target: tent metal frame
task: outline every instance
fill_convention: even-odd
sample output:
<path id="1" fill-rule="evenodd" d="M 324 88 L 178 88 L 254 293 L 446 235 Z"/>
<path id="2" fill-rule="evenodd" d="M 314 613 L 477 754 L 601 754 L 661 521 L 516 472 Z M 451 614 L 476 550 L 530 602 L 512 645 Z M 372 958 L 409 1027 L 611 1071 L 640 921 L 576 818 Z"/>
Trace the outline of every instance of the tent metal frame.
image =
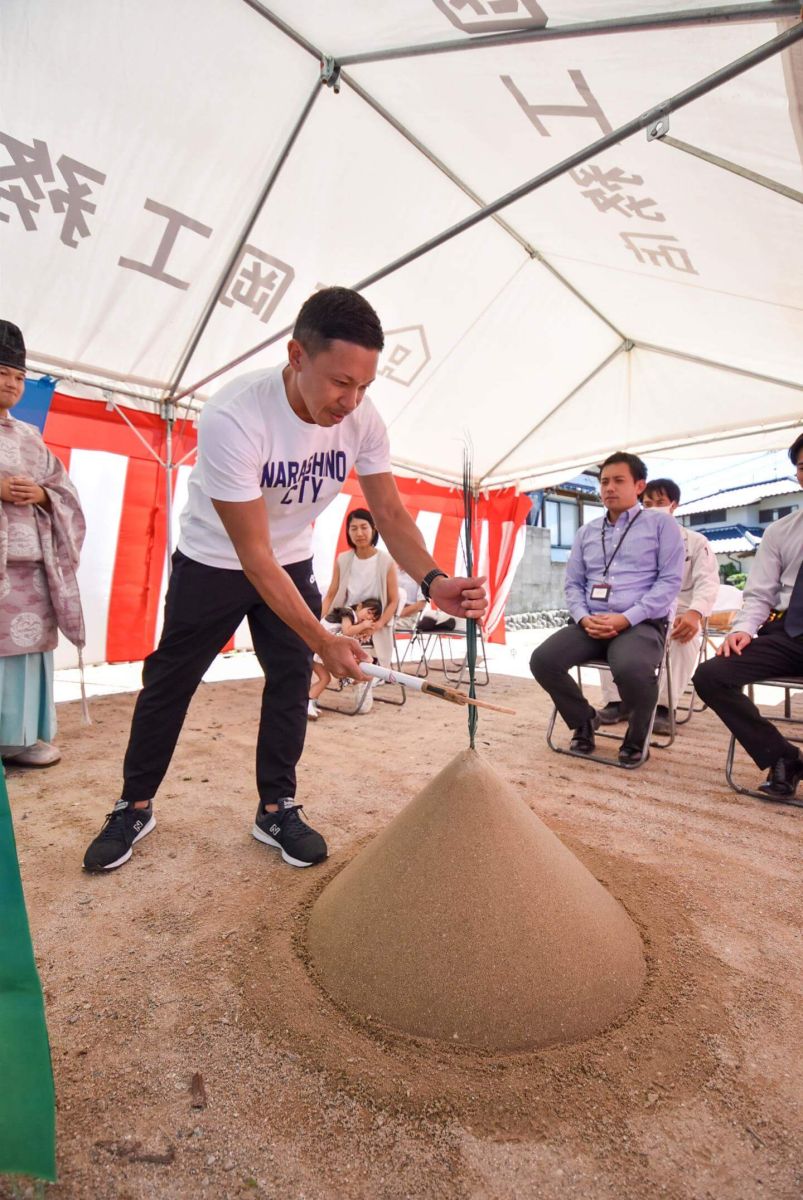
<path id="1" fill-rule="evenodd" d="M 502 210 L 607 149 L 646 128 L 652 141 L 667 135 L 669 114 L 691 103 L 754 66 L 774 56 L 803 38 L 803 20 L 773 38 L 632 119 L 473 213 L 354 284 L 355 290 L 363 290 L 488 218 L 495 217 Z M 651 27 L 663 28 L 679 24 L 699 23 L 707 12 L 706 21 L 759 19 L 800 13 L 798 4 L 783 3 L 778 5 L 746 5 L 688 13 L 665 14 L 663 23 L 657 15 Z M 293 329 L 288 325 L 195 383 L 191 388 L 172 397 L 177 402 L 198 391 L 216 378 L 287 336 Z M 333 80 L 332 60 L 321 54 L 305 39 L 256 0 L 243 1 L 312 54 L 316 54 L 326 65 L 322 81 L 331 85 Z M 478 202 L 470 188 L 451 172 L 360 86 L 356 84 L 355 91 L 379 113 L 426 153 L 430 161 L 446 173 L 456 185 Z M 528 242 L 505 222 L 502 226 L 523 248 L 557 276 L 622 339 L 619 350 L 636 346 L 550 265 L 539 252 L 532 253 Z M 608 363 L 610 355 L 572 392 L 572 396 Z M 333 75 L 351 87 L 355 85 L 349 76 L 338 73 Z M 585 33 L 600 32 L 603 21 L 585 29 Z M 755 373 L 735 368 L 748 377 L 764 378 Z M 530 30 L 531 40 L 544 30 Z M 465 44 L 476 45 L 480 39 L 471 39 Z M 421 469 L 417 473 L 428 476 L 432 473 Z M 558 408 L 571 397 L 566 397 L 557 404 Z M 480 482 L 488 479 L 490 472 L 486 472 Z M 396 464 L 406 470 L 401 461 L 396 459 Z M 347 60 L 344 55 L 339 61 L 341 65 Z"/>
<path id="2" fill-rule="evenodd" d="M 517 449 L 527 441 L 566 404 L 581 391 L 597 376 L 603 372 L 622 352 L 629 352 L 633 347 L 632 341 L 624 340 L 598 364 L 577 384 L 529 429 L 505 454 L 486 471 L 480 482 L 492 476 L 494 471 L 498 469 Z"/>
<path id="3" fill-rule="evenodd" d="M 668 115 L 803 39 L 803 20 L 680 92 L 649 109 L 490 203 L 483 203 L 478 195 L 342 67 L 404 58 L 543 41 L 621 33 L 667 30 L 728 22 L 752 22 L 801 17 L 799 0 L 737 4 L 553 26 L 542 25 L 427 44 L 330 57 L 259 0 L 242 1 L 320 63 L 320 74 L 255 201 L 181 355 L 160 400 L 120 388 L 109 372 L 96 372 L 112 391 L 152 403 L 165 420 L 168 536 L 168 570 L 171 544 L 172 473 L 180 463 L 172 463 L 172 434 L 177 405 L 183 401 L 183 421 L 202 387 L 290 334 L 292 326 L 285 327 L 184 390 L 178 390 L 240 252 L 259 217 L 324 85 L 338 91 L 341 81 L 400 133 L 478 206 L 477 211 L 352 285 L 360 291 L 388 276 L 490 217 L 534 260 L 538 262 L 621 339 L 620 344 L 517 443 L 517 447 L 620 353 L 639 347 L 513 227 L 499 215 L 507 207 L 646 127 L 650 138 L 687 153 L 800 202 L 801 193 L 722 158 L 668 136 Z M 770 377 L 722 363 L 705 364 L 766 382 Z M 454 481 L 394 458 L 399 468 L 446 482 Z M 641 348 L 699 362 L 707 361 L 675 350 L 643 344 Z M 515 446 L 479 482 L 485 480 L 516 450 Z M 97 378 L 84 381 L 70 371 L 70 378 L 103 388 Z M 675 445 L 704 444 L 706 439 L 697 438 Z M 790 381 L 772 379 L 775 384 L 798 388 Z M 725 432 L 724 437 L 748 435 Z M 112 404 L 124 420 L 122 408 Z"/>
<path id="4" fill-rule="evenodd" d="M 304 126 L 321 91 L 317 81 L 289 134 L 258 195 L 223 268 L 176 368 L 167 395 L 173 397 L 215 310 L 215 306 L 224 292 L 239 255 L 246 243 L 293 147 Z"/>
<path id="5" fill-rule="evenodd" d="M 538 24 L 523 28 L 484 35 L 475 35 L 427 44 L 412 45 L 340 56 L 338 60 L 342 67 L 471 50 L 478 50 L 543 41 L 552 41 L 570 38 L 684 28 L 728 22 L 769 21 L 775 18 L 800 16 L 800 5 L 794 0 L 781 0 L 775 3 L 750 3 L 711 7 L 703 9 L 594 20 L 553 26 Z"/>
<path id="6" fill-rule="evenodd" d="M 480 483 L 487 481 L 502 464 L 562 407 L 581 391 L 592 379 L 602 371 L 623 351 L 641 350 L 674 358 L 718 370 L 797 391 L 803 395 L 803 385 L 790 380 L 764 374 L 660 345 L 637 340 L 628 340 L 613 351 L 546 414 L 499 460 L 485 473 Z M 687 441 L 678 442 L 667 448 L 677 448 L 722 439 L 721 432 L 705 438 L 698 435 Z M 493 486 L 509 486 L 528 469 L 518 469 L 511 478 L 495 480 Z M 793 428 L 798 424 L 803 423 L 802 419 L 789 425 L 781 424 L 772 427 L 779 429 Z M 749 431 L 728 436 L 749 436 Z"/>
<path id="7" fill-rule="evenodd" d="M 487 204 L 467 182 L 462 179 L 390 112 L 348 74 L 342 77 L 351 90 L 407 140 L 456 186 L 482 210 Z M 491 219 L 523 249 L 528 256 L 542 265 L 589 310 L 624 341 L 626 336 L 602 311 L 585 296 L 535 247 L 520 233 L 501 216 L 497 212 Z"/>
<path id="8" fill-rule="evenodd" d="M 707 162 L 716 167 L 723 169 L 799 203 L 803 203 L 803 193 L 780 182 L 758 173 L 742 165 L 723 158 L 710 152 L 664 133 L 659 133 L 655 139 L 675 149 Z"/>
<path id="9" fill-rule="evenodd" d="M 803 430 L 803 417 L 776 422 L 767 422 L 762 425 L 754 426 L 729 432 L 728 440 L 736 441 L 741 438 L 755 436 L 756 432 L 775 433 L 783 433 Z M 717 432 L 706 437 L 697 437 L 671 442 L 652 442 L 646 444 L 639 449 L 639 454 L 664 454 L 669 451 L 721 441 L 723 436 Z M 551 476 L 565 472 L 568 474 L 577 470 L 577 460 L 567 460 L 551 464 L 541 465 L 540 469 L 542 473 Z M 484 484 L 493 488 L 514 486 L 515 481 L 514 477 L 506 478 L 502 477 L 491 484 Z M 535 487 L 550 486 L 536 483 Z"/>
<path id="10" fill-rule="evenodd" d="M 253 229 L 289 155 L 309 116 L 321 90 L 317 81 L 290 132 L 257 197 L 200 316 L 195 328 L 174 371 L 168 391 L 161 403 L 161 412 L 165 423 L 166 445 L 166 517 L 168 533 L 166 547 L 166 571 L 169 579 L 172 567 L 172 477 L 179 464 L 173 461 L 173 430 L 176 419 L 176 405 L 175 394 L 212 317 L 217 304 L 224 292 L 237 260 Z M 183 428 L 189 413 L 189 404 L 185 404 L 181 418 Z M 184 393 L 181 399 L 191 399 L 195 392 L 193 388 L 189 393 Z"/>
<path id="11" fill-rule="evenodd" d="M 342 74 L 343 66 L 466 49 L 480 49 L 513 43 L 627 32 L 639 32 L 732 22 L 764 21 L 786 17 L 801 17 L 800 5 L 794 0 L 715 6 L 703 9 L 585 22 L 552 27 L 535 25 L 531 28 L 469 37 L 445 42 L 341 56 L 338 60 L 328 56 L 259 0 L 243 0 L 250 7 L 322 64 L 321 81 L 339 90 L 340 78 L 366 103 L 381 116 L 481 208 L 485 206 L 480 197 L 392 114 L 364 89 L 352 76 Z M 495 213 L 492 218 L 533 258 L 539 261 L 578 299 L 625 341 L 627 336 L 517 231 Z M 757 182 L 764 182 L 763 178 L 733 165 L 732 169 Z M 730 169 L 725 159 L 719 165 Z"/>

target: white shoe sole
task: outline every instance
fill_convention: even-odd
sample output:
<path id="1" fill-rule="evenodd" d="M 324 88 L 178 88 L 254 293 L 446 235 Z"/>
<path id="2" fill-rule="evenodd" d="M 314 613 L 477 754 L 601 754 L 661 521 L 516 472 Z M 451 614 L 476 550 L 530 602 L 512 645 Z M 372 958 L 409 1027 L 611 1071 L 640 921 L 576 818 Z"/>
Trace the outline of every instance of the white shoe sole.
<path id="1" fill-rule="evenodd" d="M 54 758 L 44 761 L 32 761 L 24 757 L 25 752 L 23 750 L 19 755 L 4 756 L 2 761 L 12 766 L 24 767 L 29 770 L 46 769 L 59 763 L 62 757 L 60 753 Z"/>
<path id="2" fill-rule="evenodd" d="M 262 843 L 279 849 L 283 860 L 294 867 L 301 868 L 309 867 L 315 864 L 298 860 L 289 855 L 283 847 L 270 835 L 266 833 L 255 823 L 252 829 L 252 836 Z"/>
<path id="3" fill-rule="evenodd" d="M 121 866 L 131 858 L 133 845 L 135 844 L 154 829 L 156 824 L 154 816 L 151 816 L 150 820 L 133 840 L 131 847 L 127 850 L 125 854 L 115 861 L 102 867 L 101 870 L 107 871 L 115 869 Z"/>

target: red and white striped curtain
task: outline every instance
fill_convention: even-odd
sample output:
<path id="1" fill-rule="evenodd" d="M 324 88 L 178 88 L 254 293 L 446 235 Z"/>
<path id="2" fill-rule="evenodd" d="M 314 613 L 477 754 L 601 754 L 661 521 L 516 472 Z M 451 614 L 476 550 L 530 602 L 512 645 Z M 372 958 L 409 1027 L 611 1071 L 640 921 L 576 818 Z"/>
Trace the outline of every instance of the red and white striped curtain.
<path id="1" fill-rule="evenodd" d="M 138 660 L 149 654 L 158 639 L 167 580 L 166 472 L 148 448 L 165 461 L 165 423 L 156 415 L 126 409 L 133 431 L 110 406 L 55 392 L 43 434 L 48 446 L 64 463 L 78 489 L 87 519 L 87 536 L 78 573 L 87 628 L 86 662 L 93 663 Z M 504 641 L 504 606 L 523 547 L 523 525 L 531 502 L 511 488 L 480 495 L 477 507 L 476 573 L 487 575 L 490 604 L 484 632 L 489 640 Z M 465 568 L 462 544 L 462 496 L 459 490 L 398 476 L 398 488 L 431 553 L 445 570 L 463 573 Z M 316 522 L 314 533 L 314 570 L 322 592 L 328 586 L 336 554 L 347 547 L 344 522 L 350 509 L 365 504 L 356 477 L 351 476 L 342 492 Z M 181 463 L 172 473 L 172 545 L 178 540 L 180 514 L 186 500 L 188 476 L 194 462 L 195 426 L 177 420 L 173 433 L 173 461 Z M 55 659 L 58 667 L 74 665 L 77 656 L 69 643 L 61 642 Z M 231 643 L 238 648 L 250 647 L 248 626 L 244 623 Z"/>

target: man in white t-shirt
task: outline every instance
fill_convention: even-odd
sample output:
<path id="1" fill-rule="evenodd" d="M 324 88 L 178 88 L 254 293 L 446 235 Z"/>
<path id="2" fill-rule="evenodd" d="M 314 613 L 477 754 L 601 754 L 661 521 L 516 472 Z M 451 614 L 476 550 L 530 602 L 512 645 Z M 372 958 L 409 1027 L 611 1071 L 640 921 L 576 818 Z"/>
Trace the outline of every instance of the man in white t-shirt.
<path id="1" fill-rule="evenodd" d="M 319 623 L 321 599 L 312 570 L 311 523 L 341 490 L 353 466 L 388 550 L 447 613 L 479 618 L 487 607 L 483 578 L 448 578 L 427 552 L 422 536 L 403 505 L 392 476 L 386 429 L 366 393 L 375 376 L 384 338 L 378 316 L 362 296 L 346 288 L 326 288 L 309 297 L 298 314 L 284 367 L 250 373 L 227 384 L 204 408 L 198 426 L 198 453 L 165 603 L 165 620 L 159 647 L 146 659 L 124 764 L 123 794 L 84 856 L 85 870 L 113 870 L 131 858 L 132 846 L 154 828 L 152 801 L 168 766 L 192 696 L 208 666 L 245 617 L 249 620 L 255 651 L 266 676 L 256 754 L 259 806 L 252 834 L 260 841 L 279 849 L 285 862 L 302 868 L 324 860 L 327 854 L 325 839 L 302 820 L 296 798 L 296 766 L 303 749 L 312 658 L 315 652 L 333 676 L 368 682 L 359 665 L 369 657 L 356 639 L 334 635 Z"/>

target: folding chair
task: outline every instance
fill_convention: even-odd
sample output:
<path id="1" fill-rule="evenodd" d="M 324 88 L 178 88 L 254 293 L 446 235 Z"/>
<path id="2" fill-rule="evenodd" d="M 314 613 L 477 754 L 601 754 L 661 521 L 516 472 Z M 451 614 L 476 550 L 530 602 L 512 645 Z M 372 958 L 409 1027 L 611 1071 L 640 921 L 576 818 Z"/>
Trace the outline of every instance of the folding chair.
<path id="1" fill-rule="evenodd" d="M 412 630 L 394 628 L 394 652 L 396 659 L 396 665 L 399 670 L 424 678 L 428 675 L 429 671 L 426 654 L 428 634 L 419 628 L 417 623 Z M 413 664 L 406 661 L 415 649 L 418 653 L 418 659 L 415 665 L 415 670 L 411 670 Z M 404 651 L 400 655 L 400 643 Z"/>
<path id="2" fill-rule="evenodd" d="M 692 675 L 692 680 L 683 696 L 678 697 L 677 708 L 674 720 L 676 727 L 688 723 L 694 714 L 705 711 L 708 706 L 704 704 L 696 705 L 696 690 Z M 708 641 L 709 619 L 707 618 L 703 621 L 701 642 L 697 662 L 698 668 L 705 660 Z M 688 698 L 687 704 L 681 711 L 681 700 Z M 678 717 L 677 713 L 682 711 L 684 715 Z"/>
<path id="3" fill-rule="evenodd" d="M 666 673 L 668 706 L 670 717 L 670 732 L 665 741 L 651 740 L 657 707 L 657 700 L 652 712 L 639 759 L 633 763 L 622 763 L 615 759 L 595 753 L 585 754 L 557 745 L 553 739 L 553 735 L 558 715 L 557 705 L 553 707 L 546 733 L 546 741 L 550 748 L 557 753 L 593 761 L 626 770 L 639 769 L 649 758 L 649 748 L 666 749 L 675 741 L 675 727 L 671 669 L 668 655 L 669 637 L 668 631 L 658 672 L 657 687 L 659 694 L 664 672 Z M 606 660 L 595 660 L 576 666 L 578 684 L 582 687 L 582 668 L 591 668 L 601 671 L 611 669 Z M 621 735 L 601 729 L 596 731 L 595 737 L 600 737 L 621 742 Z"/>
<path id="4" fill-rule="evenodd" d="M 803 727 L 803 718 L 791 716 L 791 694 L 793 689 L 803 689 L 803 678 L 783 677 L 757 681 L 747 686 L 748 695 L 754 700 L 753 691 L 755 686 L 774 687 L 784 689 L 784 715 L 779 717 L 772 715 L 773 723 L 788 724 Z M 803 800 L 793 796 L 785 798 L 770 796 L 757 790 L 748 788 L 736 783 L 733 777 L 736 743 L 735 735 L 731 735 L 726 758 L 725 773 L 726 779 L 732 790 L 738 794 L 750 796 L 769 803 L 778 803 L 803 808 Z M 798 744 L 803 743 L 803 736 L 796 737 L 789 734 L 789 740 Z"/>
<path id="5" fill-rule="evenodd" d="M 423 633 L 427 640 L 424 649 L 424 658 L 428 663 L 428 667 L 433 670 L 441 670 L 450 684 L 457 687 L 468 681 L 467 654 L 456 660 L 450 649 L 448 659 L 446 653 L 446 648 L 461 641 L 465 644 L 466 636 L 465 631 L 434 629 Z M 486 686 L 490 682 L 482 627 L 478 622 L 477 629 L 477 656 L 475 685 Z M 440 660 L 440 667 L 434 662 Z M 436 647 L 437 655 L 433 652 Z"/>
<path id="6" fill-rule="evenodd" d="M 336 683 L 328 685 L 325 691 L 337 694 L 351 693 L 355 698 L 351 708 L 322 703 L 320 696 L 316 702 L 317 706 L 325 711 L 336 712 L 349 717 L 360 715 L 364 710 L 370 693 L 374 702 L 384 703 L 397 707 L 403 706 L 406 702 L 406 688 L 400 683 L 386 683 L 382 685 L 382 691 L 398 688 L 398 695 L 395 699 L 392 694 L 378 695 L 379 689 L 373 680 L 364 684 L 348 679 L 340 679 Z M 395 648 L 396 644 L 395 619 L 391 628 L 394 650 L 398 662 L 398 653 Z"/>
<path id="7" fill-rule="evenodd" d="M 715 638 L 721 639 L 728 636 L 740 607 L 733 607 L 736 600 L 741 600 L 741 592 L 730 585 L 721 585 L 714 609 L 703 623 L 701 646 L 697 666 L 701 665 L 707 658 L 709 649 L 716 652 L 717 646 Z M 684 715 L 675 718 L 676 725 L 682 725 L 691 720 L 693 714 L 706 711 L 706 704 L 696 704 L 696 691 L 693 679 L 683 697 L 678 697 L 678 709 L 680 709 L 680 700 L 688 696 L 687 707 L 683 709 Z"/>

